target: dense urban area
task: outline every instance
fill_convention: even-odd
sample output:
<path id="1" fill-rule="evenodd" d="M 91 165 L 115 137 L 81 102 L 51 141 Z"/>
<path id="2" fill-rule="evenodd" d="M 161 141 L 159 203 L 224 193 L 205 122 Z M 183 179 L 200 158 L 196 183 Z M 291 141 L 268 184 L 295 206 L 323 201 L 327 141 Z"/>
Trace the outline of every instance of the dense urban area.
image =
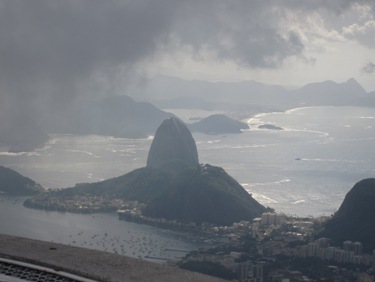
<path id="1" fill-rule="evenodd" d="M 164 219 L 153 219 L 143 217 L 138 209 L 133 207 L 133 209 L 119 210 L 119 219 L 134 220 L 145 223 L 196 230 L 204 241 L 214 247 L 203 250 L 193 251 L 180 261 L 170 262 L 183 268 L 201 272 L 227 279 L 245 282 L 278 281 L 374 281 L 374 271 L 375 251 L 371 254 L 364 254 L 362 242 L 345 241 L 342 246 L 333 245 L 328 238 L 321 238 L 315 239 L 315 235 L 319 230 L 328 217 L 312 218 L 295 218 L 271 212 L 263 213 L 261 217 L 250 221 L 242 221 L 231 226 L 216 226 L 209 224 L 202 224 L 197 226 L 193 223 L 187 223 L 183 224 L 175 221 L 168 221 Z"/>
<path id="2" fill-rule="evenodd" d="M 217 226 L 205 223 L 182 222 L 160 218 L 154 218 L 143 216 L 141 211 L 144 206 L 136 201 L 110 200 L 104 197 L 82 196 L 76 196 L 70 200 L 58 198 L 48 198 L 48 206 L 44 201 L 44 207 L 49 206 L 53 209 L 78 212 L 88 212 L 117 211 L 120 219 L 183 231 L 189 239 L 205 243 L 207 247 L 187 254 L 183 259 L 171 261 L 167 263 L 175 266 L 216 276 L 229 280 L 245 282 L 280 281 L 374 281 L 375 259 L 375 253 L 364 253 L 362 243 L 348 240 L 339 246 L 327 238 L 317 238 L 316 234 L 321 230 L 323 224 L 330 217 L 308 218 L 298 218 L 272 212 L 263 213 L 261 217 L 248 221 L 242 221 L 229 226 Z"/>

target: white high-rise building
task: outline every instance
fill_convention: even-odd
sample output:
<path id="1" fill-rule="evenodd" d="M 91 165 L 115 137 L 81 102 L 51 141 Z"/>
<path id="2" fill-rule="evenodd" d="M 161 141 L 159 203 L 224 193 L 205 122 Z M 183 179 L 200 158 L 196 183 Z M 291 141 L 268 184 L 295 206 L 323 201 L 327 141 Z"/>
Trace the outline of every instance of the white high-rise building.
<path id="1" fill-rule="evenodd" d="M 284 223 L 286 219 L 285 215 L 276 213 L 266 212 L 268 213 L 263 213 L 261 217 L 261 224 L 264 225 L 280 225 Z"/>
<path id="2" fill-rule="evenodd" d="M 363 253 L 363 244 L 360 242 L 355 242 L 353 245 L 353 250 L 356 256 L 357 255 L 362 255 Z"/>
<path id="3" fill-rule="evenodd" d="M 344 242 L 343 243 L 343 247 L 344 251 L 352 251 L 353 249 L 353 242 L 349 240 L 348 240 Z"/>

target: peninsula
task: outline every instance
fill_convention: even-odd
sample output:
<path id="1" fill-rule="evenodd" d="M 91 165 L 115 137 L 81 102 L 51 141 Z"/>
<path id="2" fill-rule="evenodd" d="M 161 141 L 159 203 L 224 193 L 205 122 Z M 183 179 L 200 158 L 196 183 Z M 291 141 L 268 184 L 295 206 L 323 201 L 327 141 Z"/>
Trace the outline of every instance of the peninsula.
<path id="1" fill-rule="evenodd" d="M 31 179 L 22 175 L 15 171 L 9 168 L 0 165 L 0 193 L 3 194 L 17 196 L 28 196 L 37 194 L 45 191 L 43 187 Z"/>
<path id="2" fill-rule="evenodd" d="M 118 177 L 95 183 L 78 184 L 74 187 L 42 194 L 25 201 L 25 205 L 29 207 L 54 210 L 79 211 L 85 212 L 112 211 L 124 207 L 136 207 L 138 213 L 148 217 L 200 224 L 205 222 L 220 225 L 229 225 L 242 220 L 250 220 L 264 213 L 267 209 L 259 203 L 234 179 L 226 173 L 224 169 L 207 164 L 200 164 L 196 144 L 187 126 L 179 118 L 171 117 L 163 122 L 157 130 L 149 152 L 146 167 L 140 168 Z M 83 199 L 89 199 L 86 203 Z"/>

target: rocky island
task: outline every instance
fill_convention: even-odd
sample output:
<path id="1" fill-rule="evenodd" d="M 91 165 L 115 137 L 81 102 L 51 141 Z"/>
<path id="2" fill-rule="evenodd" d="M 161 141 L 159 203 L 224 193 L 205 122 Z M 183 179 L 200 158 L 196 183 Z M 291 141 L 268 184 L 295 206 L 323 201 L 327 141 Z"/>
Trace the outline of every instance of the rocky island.
<path id="1" fill-rule="evenodd" d="M 259 129 L 263 129 L 276 130 L 284 130 L 282 129 L 284 128 L 280 127 L 270 124 L 262 124 L 258 126 Z"/>
<path id="2" fill-rule="evenodd" d="M 201 132 L 207 134 L 213 135 L 220 134 L 233 134 L 240 133 L 244 130 L 249 129 L 248 124 L 228 117 L 228 116 L 221 114 L 215 114 L 201 120 L 195 123 L 188 125 L 191 131 Z"/>

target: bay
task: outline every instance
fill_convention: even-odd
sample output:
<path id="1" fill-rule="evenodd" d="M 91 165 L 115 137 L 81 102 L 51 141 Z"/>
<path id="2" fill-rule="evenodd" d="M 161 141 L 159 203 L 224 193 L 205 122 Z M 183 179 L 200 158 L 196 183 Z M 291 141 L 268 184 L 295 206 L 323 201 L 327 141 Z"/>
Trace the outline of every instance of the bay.
<path id="1" fill-rule="evenodd" d="M 196 249 L 204 245 L 200 242 L 192 242 L 183 234 L 169 230 L 131 222 L 119 221 L 116 214 L 97 213 L 95 214 L 79 214 L 37 210 L 25 208 L 22 204 L 25 198 L 21 197 L 8 197 L 4 195 L 0 197 L 0 233 L 34 239 L 99 250 L 152 261 L 160 263 L 169 260 L 181 257 L 189 251 Z"/>
<path id="2" fill-rule="evenodd" d="M 246 119 L 251 128 L 240 134 L 207 135 L 198 133 L 192 133 L 197 144 L 200 162 L 222 167 L 262 204 L 289 215 L 306 216 L 330 215 L 338 209 L 346 194 L 356 182 L 369 177 L 374 177 L 375 171 L 375 143 L 375 109 L 363 107 L 313 107 L 293 109 L 285 112 L 265 113 Z M 82 182 L 94 182 L 118 176 L 145 165 L 152 138 L 138 139 L 115 138 L 106 136 L 52 135 L 51 140 L 45 147 L 30 153 L 8 153 L 4 150 L 0 150 L 0 164 L 11 168 L 35 180 L 47 188 L 66 188 Z M 137 257 L 145 257 L 150 249 L 142 253 L 136 238 L 145 238 L 153 242 L 155 236 L 160 236 L 152 254 L 163 256 L 175 256 L 163 252 L 172 239 L 177 248 L 193 249 L 199 247 L 182 238 L 176 237 L 170 232 L 147 226 L 118 221 L 116 215 L 101 214 L 89 215 L 81 215 L 30 210 L 23 207 L 20 200 L 3 199 L 0 206 L 1 222 L 2 226 L 0 232 L 10 234 L 88 247 L 93 247 Z M 180 113 L 186 122 L 191 118 L 204 117 L 212 113 L 207 111 L 184 111 Z M 283 130 L 259 129 L 260 124 L 270 124 L 283 128 Z M 178 116 L 181 109 L 167 109 Z M 125 245 L 121 240 L 132 241 L 135 245 Z M 104 237 L 106 232 L 109 240 Z"/>

